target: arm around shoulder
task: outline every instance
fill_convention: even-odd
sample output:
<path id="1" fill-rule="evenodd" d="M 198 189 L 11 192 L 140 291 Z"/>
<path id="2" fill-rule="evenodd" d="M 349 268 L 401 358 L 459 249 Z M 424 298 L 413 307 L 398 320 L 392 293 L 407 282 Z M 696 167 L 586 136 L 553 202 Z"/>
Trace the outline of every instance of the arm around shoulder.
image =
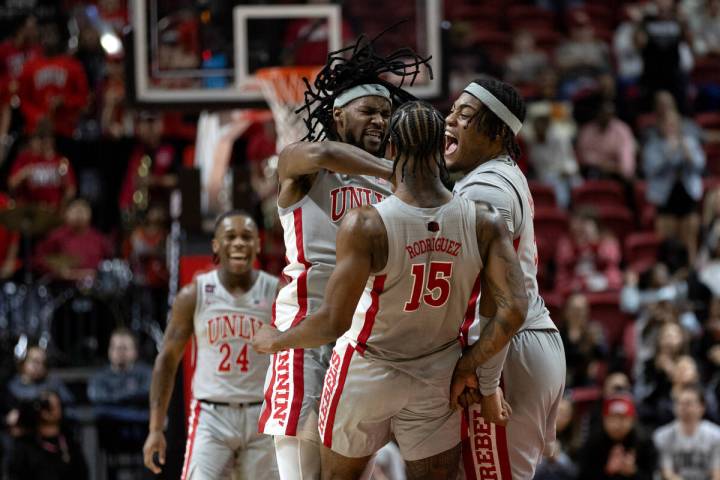
<path id="1" fill-rule="evenodd" d="M 392 173 L 392 162 L 376 157 L 360 148 L 344 143 L 336 141 L 309 142 L 300 141 L 289 145 L 283 149 L 279 156 L 278 171 L 280 181 L 314 174 L 324 169 L 343 174 L 358 175 L 372 175 L 388 179 Z"/>

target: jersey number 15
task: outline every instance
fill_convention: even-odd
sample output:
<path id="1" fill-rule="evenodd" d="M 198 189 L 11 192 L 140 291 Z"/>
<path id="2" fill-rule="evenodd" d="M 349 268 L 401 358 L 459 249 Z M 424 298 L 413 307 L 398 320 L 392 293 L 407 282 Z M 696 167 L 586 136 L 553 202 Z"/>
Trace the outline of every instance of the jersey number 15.
<path id="1" fill-rule="evenodd" d="M 431 262 L 426 276 L 426 264 L 413 264 L 411 270 L 413 277 L 413 284 L 410 299 L 404 304 L 404 312 L 412 312 L 417 310 L 420 306 L 421 301 L 431 307 L 441 307 L 447 302 L 450 292 L 450 279 L 452 275 L 452 262 Z"/>

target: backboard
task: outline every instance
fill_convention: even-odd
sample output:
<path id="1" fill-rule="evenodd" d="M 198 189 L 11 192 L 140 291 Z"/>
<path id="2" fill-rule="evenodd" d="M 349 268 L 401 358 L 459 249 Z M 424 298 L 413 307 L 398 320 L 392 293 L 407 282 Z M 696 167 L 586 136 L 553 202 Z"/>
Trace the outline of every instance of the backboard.
<path id="1" fill-rule="evenodd" d="M 423 56 L 432 55 L 433 79 L 419 77 L 410 91 L 420 98 L 433 99 L 443 95 L 444 80 L 441 65 L 441 0 L 346 0 L 342 6 L 316 0 L 308 4 L 289 4 L 251 5 L 249 1 L 207 0 L 134 0 L 132 16 L 133 33 L 132 58 L 134 91 L 137 103 L 181 107 L 198 104 L 206 108 L 248 107 L 262 105 L 263 97 L 253 73 L 261 68 L 288 65 L 316 65 L 324 63 L 328 52 L 350 44 L 362 33 L 371 38 L 400 20 L 408 20 L 384 34 L 378 44 L 382 54 L 387 54 L 398 48 L 408 46 Z"/>

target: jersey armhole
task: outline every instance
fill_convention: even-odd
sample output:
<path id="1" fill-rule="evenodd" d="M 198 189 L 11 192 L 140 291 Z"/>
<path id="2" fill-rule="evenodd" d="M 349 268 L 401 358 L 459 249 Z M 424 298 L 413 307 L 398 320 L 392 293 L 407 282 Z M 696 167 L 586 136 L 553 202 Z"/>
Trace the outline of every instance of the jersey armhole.
<path id="1" fill-rule="evenodd" d="M 322 169 L 316 173 L 311 187 L 305 194 L 302 198 L 293 204 L 287 207 L 282 207 L 276 202 L 277 207 L 279 216 L 283 216 L 293 212 L 304 205 L 308 200 L 311 195 L 317 187 L 319 183 L 329 172 L 328 170 Z"/>
<path id="2" fill-rule="evenodd" d="M 201 277 L 206 274 L 202 274 L 195 277 L 193 281 L 195 285 L 196 289 L 195 307 L 194 310 L 193 319 L 199 318 L 199 316 L 204 297 L 204 282 L 201 282 Z"/>

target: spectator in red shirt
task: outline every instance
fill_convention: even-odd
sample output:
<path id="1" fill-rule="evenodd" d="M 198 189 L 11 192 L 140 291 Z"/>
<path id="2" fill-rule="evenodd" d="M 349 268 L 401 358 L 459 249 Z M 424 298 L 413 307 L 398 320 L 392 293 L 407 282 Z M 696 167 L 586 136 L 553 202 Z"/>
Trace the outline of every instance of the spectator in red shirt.
<path id="1" fill-rule="evenodd" d="M 12 37 L 0 43 L 0 138 L 4 138 L 10 130 L 12 117 L 11 110 L 17 107 L 18 78 L 26 61 L 41 55 L 42 50 L 38 42 L 38 34 L 37 21 L 34 16 L 30 15 L 21 18 L 15 23 Z"/>
<path id="2" fill-rule="evenodd" d="M 9 230 L 0 225 L 0 280 L 6 279 L 12 276 L 17 270 L 19 266 L 18 258 L 19 242 L 19 234 Z M 0 211 L 6 209 L 8 204 L 9 199 L 4 193 L 0 192 Z"/>
<path id="3" fill-rule="evenodd" d="M 39 204 L 55 209 L 59 209 L 76 195 L 76 181 L 74 171 L 68 159 L 58 154 L 55 149 L 54 138 L 50 130 L 50 126 L 46 124 L 40 126 L 30 139 L 28 148 L 20 152 L 12 165 L 8 181 L 8 185 L 18 203 Z"/>
<path id="4" fill-rule="evenodd" d="M 87 79 L 81 63 L 65 52 L 59 35 L 54 35 L 50 29 L 43 38 L 45 45 L 45 55 L 26 61 L 19 79 L 19 95 L 21 103 L 21 111 L 25 119 L 27 131 L 33 131 L 40 120 L 44 118 L 50 118 L 55 133 L 65 137 L 72 137 L 82 111 L 88 100 L 88 88 Z"/>
<path id="5" fill-rule="evenodd" d="M 92 212 L 89 203 L 82 199 L 75 199 L 69 204 L 65 213 L 65 224 L 52 231 L 48 237 L 39 244 L 36 250 L 37 265 L 44 273 L 48 273 L 56 279 L 70 281 L 77 281 L 95 277 L 97 267 L 100 261 L 112 255 L 112 249 L 109 240 L 90 225 Z"/>
<path id="6" fill-rule="evenodd" d="M 622 273 L 620 269 L 621 251 L 618 241 L 611 233 L 602 233 L 595 217 L 589 212 L 580 212 L 573 213 L 570 223 L 570 234 L 560 239 L 557 246 L 555 262 L 557 270 L 556 283 L 556 289 L 563 294 L 580 291 L 585 292 L 593 292 L 613 290 L 619 290 L 622 286 Z"/>
<path id="7" fill-rule="evenodd" d="M 177 176 L 173 173 L 176 166 L 176 152 L 172 146 L 163 142 L 163 133 L 164 127 L 162 117 L 152 112 L 141 112 L 136 121 L 136 134 L 138 142 L 132 151 L 124 181 L 121 190 L 119 203 L 122 214 L 126 220 L 130 220 L 136 213 L 145 211 L 151 203 L 167 205 L 168 191 L 177 184 Z"/>

